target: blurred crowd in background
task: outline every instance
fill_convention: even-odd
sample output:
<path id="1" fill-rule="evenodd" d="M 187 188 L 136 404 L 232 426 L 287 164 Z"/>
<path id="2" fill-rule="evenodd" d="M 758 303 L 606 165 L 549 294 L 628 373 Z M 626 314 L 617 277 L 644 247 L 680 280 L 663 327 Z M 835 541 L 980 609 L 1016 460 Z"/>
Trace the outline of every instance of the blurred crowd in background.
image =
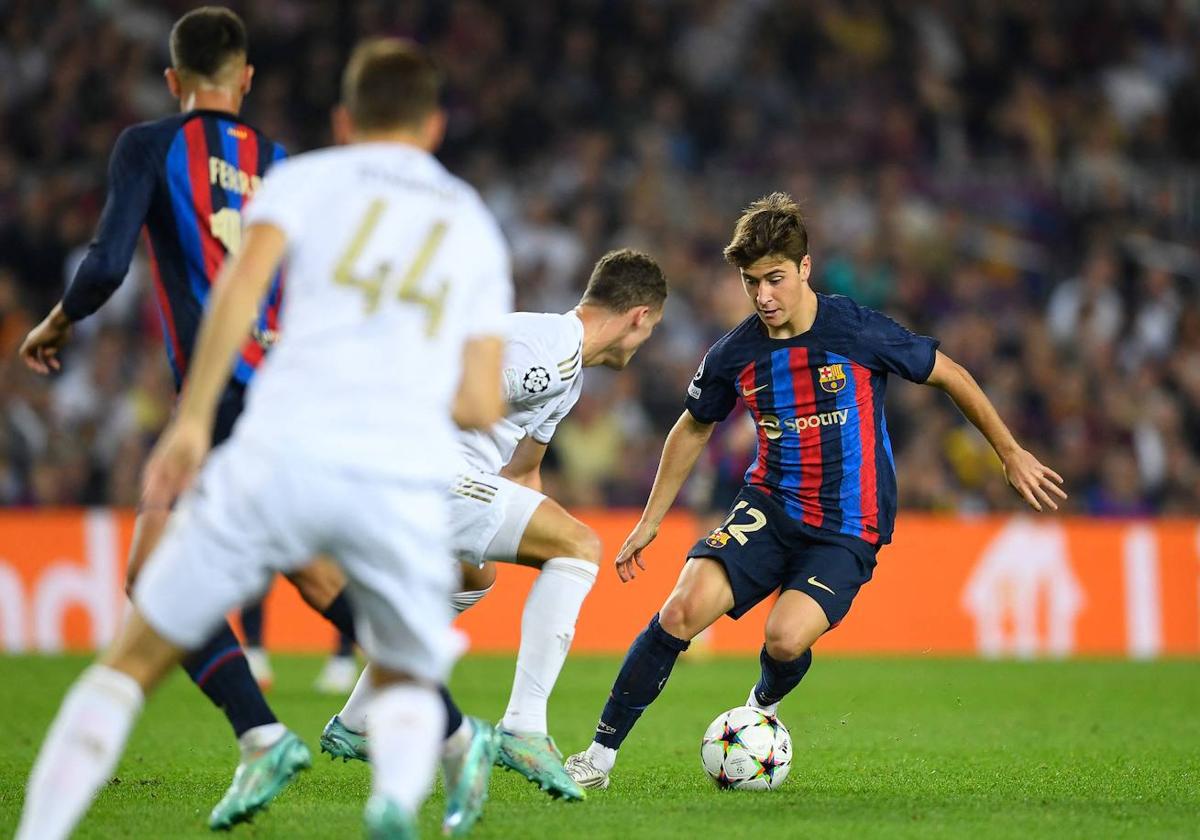
<path id="1" fill-rule="evenodd" d="M 547 470 L 547 488 L 570 505 L 641 505 L 648 491 L 664 434 L 681 412 L 685 388 L 707 346 L 751 312 L 737 276 L 720 258 L 740 209 L 763 193 L 786 189 L 807 211 L 816 290 L 846 294 L 942 341 L 942 349 L 972 371 L 1026 446 L 1066 478 L 1072 511 L 1107 516 L 1196 513 L 1200 496 L 1200 3 L 1116 2 L 786 0 L 428 0 L 424 2 L 259 1 L 230 4 L 247 19 L 256 74 L 243 116 L 295 152 L 325 144 L 342 61 L 358 36 L 388 34 L 414 37 L 433 47 L 448 75 L 449 134 L 441 158 L 481 190 L 510 237 L 520 309 L 565 311 L 575 304 L 595 259 L 611 247 L 640 247 L 661 260 L 673 289 L 664 325 L 624 373 L 589 370 L 584 396 L 555 439 Z M 122 289 L 99 314 L 78 325 L 60 375 L 41 379 L 20 366 L 15 353 L 23 334 L 54 305 L 86 248 L 103 202 L 108 154 L 121 128 L 175 111 L 161 77 L 171 21 L 196 3 L 119 0 L 5 0 L 0 15 L 0 505 L 136 504 L 140 464 L 172 407 L 173 393 L 146 267 L 140 254 Z M 996 459 L 941 392 L 892 380 L 888 411 L 904 508 L 972 512 L 1015 508 Z M 700 510 L 722 507 L 752 457 L 753 430 L 743 415 L 723 424 L 689 493 Z"/>

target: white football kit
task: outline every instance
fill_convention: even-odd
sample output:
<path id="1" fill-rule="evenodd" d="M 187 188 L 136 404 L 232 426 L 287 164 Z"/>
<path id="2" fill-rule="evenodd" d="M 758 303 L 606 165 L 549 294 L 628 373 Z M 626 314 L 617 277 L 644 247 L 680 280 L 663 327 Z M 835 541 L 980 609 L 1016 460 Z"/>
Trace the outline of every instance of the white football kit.
<path id="1" fill-rule="evenodd" d="M 455 555 L 461 560 L 479 565 L 486 560 L 513 560 L 528 522 L 546 496 L 498 475 L 511 459 L 520 441 L 528 435 L 541 444 L 549 443 L 560 421 L 569 413 L 581 394 L 583 325 L 576 314 L 520 313 L 507 314 L 501 321 L 506 344 L 504 363 L 504 392 L 508 407 L 506 416 L 487 431 L 459 432 L 460 444 L 465 467 L 453 484 L 450 508 Z"/>
<path id="2" fill-rule="evenodd" d="M 412 147 L 373 142 L 304 154 L 273 167 L 246 212 L 246 225 L 266 222 L 287 235 L 286 287 L 279 340 L 250 385 L 247 407 L 230 441 L 212 453 L 195 486 L 182 500 L 158 549 L 137 582 L 133 600 L 158 633 L 187 649 L 202 645 L 228 611 L 264 591 L 274 573 L 294 570 L 318 554 L 331 554 L 345 570 L 362 646 L 372 661 L 434 681 L 444 680 L 462 645 L 450 626 L 449 597 L 457 579 L 451 560 L 445 487 L 453 480 L 459 442 L 449 413 L 460 377 L 463 343 L 473 335 L 501 336 L 502 316 L 511 308 L 512 288 L 508 252 L 497 225 L 475 191 L 443 168 L 433 156 Z"/>

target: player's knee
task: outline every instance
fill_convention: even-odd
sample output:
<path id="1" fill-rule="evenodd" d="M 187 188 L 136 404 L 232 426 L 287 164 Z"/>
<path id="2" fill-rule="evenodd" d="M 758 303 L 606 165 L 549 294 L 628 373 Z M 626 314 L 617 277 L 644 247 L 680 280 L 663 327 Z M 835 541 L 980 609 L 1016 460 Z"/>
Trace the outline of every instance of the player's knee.
<path id="1" fill-rule="evenodd" d="M 560 544 L 558 548 L 558 556 L 570 557 L 580 559 L 598 566 L 602 555 L 602 543 L 595 531 L 583 523 L 575 521 L 572 528 L 565 530 L 560 539 Z"/>
<path id="2" fill-rule="evenodd" d="M 327 609 L 345 587 L 346 581 L 341 569 L 332 561 L 326 558 L 319 558 L 300 569 L 289 573 L 287 577 L 296 588 L 304 601 L 313 608 L 319 611 Z"/>
<path id="3" fill-rule="evenodd" d="M 695 612 L 684 598 L 673 596 L 668 599 L 659 612 L 659 625 L 668 633 L 677 638 L 689 641 L 703 628 L 695 627 Z"/>
<path id="4" fill-rule="evenodd" d="M 602 553 L 602 543 L 597 533 L 589 527 L 581 525 L 576 536 L 574 552 L 571 556 L 584 560 L 595 565 L 599 565 Z"/>
<path id="5" fill-rule="evenodd" d="M 765 634 L 765 645 L 767 653 L 772 659 L 781 662 L 789 662 L 801 657 L 810 646 L 810 641 L 801 633 L 788 629 L 780 629 L 768 628 Z"/>

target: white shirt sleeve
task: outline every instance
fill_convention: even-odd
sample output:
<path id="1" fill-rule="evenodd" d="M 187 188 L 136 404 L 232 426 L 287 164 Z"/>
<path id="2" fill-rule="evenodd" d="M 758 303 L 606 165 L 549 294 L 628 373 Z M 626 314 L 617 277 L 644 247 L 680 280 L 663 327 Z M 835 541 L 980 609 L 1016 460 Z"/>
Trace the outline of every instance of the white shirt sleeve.
<path id="1" fill-rule="evenodd" d="M 544 422 L 530 432 L 531 437 L 539 443 L 544 445 L 550 442 L 559 424 L 569 413 L 576 403 L 581 393 L 581 383 L 583 374 L 581 370 L 577 375 L 577 379 L 569 391 L 559 398 L 558 404 Z"/>
<path id="2" fill-rule="evenodd" d="M 311 171 L 312 167 L 302 157 L 276 163 L 264 178 L 260 186 L 243 212 L 243 227 L 259 223 L 270 224 L 281 229 L 289 243 L 300 239 L 305 223 L 310 219 L 311 187 L 320 181 Z"/>

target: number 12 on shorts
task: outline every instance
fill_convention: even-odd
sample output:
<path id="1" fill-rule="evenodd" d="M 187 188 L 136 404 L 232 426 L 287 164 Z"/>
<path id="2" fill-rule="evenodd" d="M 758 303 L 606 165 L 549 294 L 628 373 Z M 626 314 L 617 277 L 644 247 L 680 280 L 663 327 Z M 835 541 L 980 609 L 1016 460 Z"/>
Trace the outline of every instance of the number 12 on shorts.
<path id="1" fill-rule="evenodd" d="M 767 520 L 765 515 L 757 509 L 749 506 L 748 502 L 741 500 L 734 507 L 727 518 L 717 530 L 725 530 L 740 545 L 745 545 L 748 541 L 748 535 L 759 530 L 765 525 Z M 743 509 L 751 521 L 747 523 L 732 524 L 735 518 Z"/>

